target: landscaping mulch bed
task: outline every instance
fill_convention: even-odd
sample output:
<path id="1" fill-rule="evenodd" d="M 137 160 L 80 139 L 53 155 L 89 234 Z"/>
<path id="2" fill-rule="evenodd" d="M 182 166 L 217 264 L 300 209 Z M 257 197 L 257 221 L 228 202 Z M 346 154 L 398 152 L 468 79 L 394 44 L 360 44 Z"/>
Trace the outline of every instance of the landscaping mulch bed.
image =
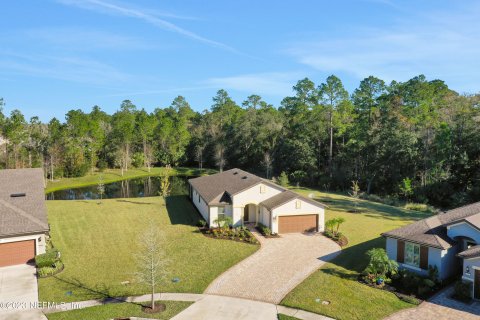
<path id="1" fill-rule="evenodd" d="M 166 310 L 166 305 L 162 303 L 159 303 L 158 305 L 157 303 L 153 309 L 149 306 L 144 306 L 142 307 L 142 311 L 148 314 L 153 314 L 162 312 Z"/>
<path id="2" fill-rule="evenodd" d="M 370 283 L 367 283 L 362 277 L 362 275 L 359 275 L 358 282 L 365 285 L 370 287 L 373 288 L 390 292 L 394 294 L 399 299 L 403 301 L 414 305 L 418 305 L 424 301 L 424 300 L 421 299 L 413 295 L 409 295 L 404 293 L 398 292 L 396 288 L 387 284 L 378 285 Z M 439 291 L 435 291 L 434 293 L 435 293 Z"/>
<path id="3" fill-rule="evenodd" d="M 343 247 L 347 245 L 348 243 L 348 238 L 346 236 L 342 235 L 341 236 L 339 239 L 336 239 L 329 236 L 325 233 L 323 233 L 324 235 L 325 236 L 330 239 L 337 243 L 339 246 Z"/>
<path id="4" fill-rule="evenodd" d="M 251 244 L 255 245 L 259 243 L 258 242 L 256 238 L 250 233 L 247 234 L 248 236 L 244 238 L 240 238 L 236 236 L 231 236 L 220 234 L 222 233 L 215 235 L 212 231 L 217 229 L 212 229 L 199 227 L 199 231 L 205 236 L 209 238 L 216 239 L 220 239 L 233 241 Z"/>

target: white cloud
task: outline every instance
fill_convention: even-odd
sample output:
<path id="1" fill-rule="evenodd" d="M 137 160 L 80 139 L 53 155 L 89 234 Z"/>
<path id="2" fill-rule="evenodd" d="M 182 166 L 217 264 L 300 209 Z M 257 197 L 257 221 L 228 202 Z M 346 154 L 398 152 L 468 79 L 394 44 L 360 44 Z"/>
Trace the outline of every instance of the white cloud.
<path id="1" fill-rule="evenodd" d="M 480 11 L 478 7 L 463 8 L 458 12 L 435 12 L 418 16 L 414 19 L 400 21 L 388 28 L 377 29 L 357 28 L 356 32 L 346 35 L 335 35 L 334 40 L 320 38 L 305 42 L 299 42 L 291 44 L 286 51 L 301 63 L 323 72 L 343 72 L 348 73 L 359 79 L 373 75 L 388 81 L 393 80 L 406 80 L 413 76 L 423 73 L 430 78 L 439 78 L 444 80 L 456 90 L 477 92 L 480 87 L 480 78 L 475 70 L 480 70 L 480 33 L 478 33 L 478 18 Z"/>
<path id="2" fill-rule="evenodd" d="M 95 60 L 70 56 L 55 56 L 33 55 L 18 54 L 2 51 L 0 51 L 0 69 L 3 74 L 19 74 L 44 78 L 56 79 L 84 83 L 95 85 L 108 85 L 112 83 L 121 83 L 131 79 L 131 76 L 118 70 L 112 66 Z"/>
<path id="3" fill-rule="evenodd" d="M 252 93 L 284 96 L 288 94 L 292 91 L 292 87 L 301 77 L 305 77 L 305 75 L 297 72 L 274 72 L 270 73 L 266 73 L 248 74 L 224 77 L 219 77 L 211 78 L 205 81 L 206 84 L 212 86 L 212 88 L 220 88 L 231 89 L 252 94 Z"/>
<path id="4" fill-rule="evenodd" d="M 209 39 L 198 34 L 180 27 L 159 17 L 158 15 L 155 15 L 146 10 L 129 8 L 101 0 L 58 0 L 58 2 L 68 5 L 71 5 L 90 10 L 102 13 L 107 13 L 134 18 L 141 20 L 152 25 L 168 31 L 176 33 L 186 37 L 209 45 L 215 47 L 237 53 L 241 53 L 239 51 L 223 43 Z"/>

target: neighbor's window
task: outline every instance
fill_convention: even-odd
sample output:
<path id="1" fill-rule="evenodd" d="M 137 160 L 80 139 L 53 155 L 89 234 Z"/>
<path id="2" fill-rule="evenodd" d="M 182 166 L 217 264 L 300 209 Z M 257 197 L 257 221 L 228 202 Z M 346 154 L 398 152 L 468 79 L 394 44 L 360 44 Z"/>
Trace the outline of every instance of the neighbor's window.
<path id="1" fill-rule="evenodd" d="M 260 185 L 260 193 L 265 193 L 266 191 L 266 186 L 264 185 Z"/>
<path id="2" fill-rule="evenodd" d="M 405 263 L 412 266 L 419 267 L 420 261 L 420 246 L 416 244 L 406 242 L 405 245 Z"/>
<path id="3" fill-rule="evenodd" d="M 296 201 L 295 205 L 296 209 L 300 209 L 301 207 L 301 201 L 300 200 L 296 200 Z"/>

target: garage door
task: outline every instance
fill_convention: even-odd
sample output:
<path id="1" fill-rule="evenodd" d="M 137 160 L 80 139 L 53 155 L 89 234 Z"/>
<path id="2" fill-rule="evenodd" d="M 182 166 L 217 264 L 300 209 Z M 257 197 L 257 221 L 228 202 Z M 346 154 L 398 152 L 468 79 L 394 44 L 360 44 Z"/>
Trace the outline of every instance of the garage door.
<path id="1" fill-rule="evenodd" d="M 307 215 L 283 216 L 279 216 L 279 233 L 290 233 L 299 232 L 314 231 L 318 231 L 317 224 L 317 214 Z"/>
<path id="2" fill-rule="evenodd" d="M 23 241 L 7 243 L 0 244 L 0 267 L 20 264 L 24 264 L 31 260 L 35 258 L 35 240 L 30 240 L 26 241 Z"/>

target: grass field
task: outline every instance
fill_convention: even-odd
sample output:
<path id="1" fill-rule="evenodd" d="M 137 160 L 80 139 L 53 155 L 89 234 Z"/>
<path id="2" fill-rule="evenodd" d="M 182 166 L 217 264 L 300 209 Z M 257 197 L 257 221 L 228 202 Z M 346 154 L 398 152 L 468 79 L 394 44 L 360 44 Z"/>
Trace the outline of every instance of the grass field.
<path id="1" fill-rule="evenodd" d="M 408 308 L 414 306 L 401 301 L 393 294 L 371 288 L 358 282 L 357 278 L 359 274 L 366 266 L 368 262 L 366 251 L 374 247 L 385 247 L 385 240 L 380 236 L 382 232 L 396 228 L 418 219 L 427 217 L 427 214 L 360 200 L 358 207 L 361 213 L 349 213 L 354 207 L 353 199 L 346 196 L 320 192 L 304 188 L 292 189 L 304 195 L 312 194 L 315 199 L 330 206 L 326 211 L 326 219 L 337 217 L 344 217 L 346 221 L 339 230 L 349 238 L 349 243 L 340 255 L 313 274 L 288 294 L 281 304 L 322 314 L 339 319 L 380 319 L 403 308 Z M 318 298 L 331 301 L 330 305 L 323 305 L 315 301 Z"/>
<path id="2" fill-rule="evenodd" d="M 63 312 L 48 314 L 47 317 L 50 320 L 77 320 L 81 319 L 96 320 L 102 320 L 118 318 L 133 317 L 137 317 L 157 319 L 169 319 L 171 318 L 192 304 L 191 302 L 173 301 L 158 301 L 166 305 L 165 311 L 157 314 L 149 314 L 145 313 L 141 310 L 142 306 L 136 303 L 124 303 L 110 304 Z"/>
<path id="3" fill-rule="evenodd" d="M 46 193 L 64 189 L 94 185 L 98 184 L 100 175 L 101 177 L 102 175 L 104 183 L 109 183 L 127 179 L 137 178 L 139 177 L 160 175 L 164 169 L 163 167 L 153 167 L 150 172 L 145 168 L 139 169 L 132 168 L 124 172 L 122 177 L 120 169 L 107 169 L 102 172 L 96 171 L 92 173 L 90 172 L 83 177 L 75 178 L 62 178 L 57 180 L 47 182 Z M 211 174 L 217 171 L 210 169 L 201 170 L 194 168 L 186 168 L 180 167 L 173 169 L 173 174 L 189 176 L 194 176 L 204 174 Z"/>
<path id="4" fill-rule="evenodd" d="M 137 240 L 142 231 L 151 225 L 156 226 L 166 236 L 165 250 L 170 261 L 168 270 L 169 276 L 159 289 L 163 292 L 185 292 L 202 293 L 210 282 L 227 269 L 259 249 L 257 245 L 208 238 L 202 235 L 195 226 L 200 217 L 186 196 L 173 196 L 168 198 L 166 206 L 162 197 L 126 199 L 115 199 L 103 200 L 99 205 L 97 201 L 47 201 L 48 217 L 51 228 L 51 235 L 54 246 L 60 250 L 65 267 L 64 271 L 54 277 L 39 279 L 39 292 L 41 301 L 74 301 L 143 294 L 148 292 L 148 288 L 136 282 L 133 274 L 136 268 L 134 257 L 137 246 Z M 181 280 L 175 284 L 170 280 L 176 276 Z M 122 281 L 130 281 L 130 285 L 121 285 Z"/>

